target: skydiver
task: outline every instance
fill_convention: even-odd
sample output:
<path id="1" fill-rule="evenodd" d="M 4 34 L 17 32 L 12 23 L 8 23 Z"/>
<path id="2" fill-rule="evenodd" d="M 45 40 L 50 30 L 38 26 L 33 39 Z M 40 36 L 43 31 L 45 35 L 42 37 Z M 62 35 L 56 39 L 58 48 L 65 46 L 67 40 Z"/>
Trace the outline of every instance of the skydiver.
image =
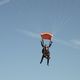
<path id="1" fill-rule="evenodd" d="M 44 41 L 42 39 L 41 44 L 42 48 L 43 46 L 42 53 L 42 57 L 40 63 L 41 64 L 42 63 L 44 58 L 48 59 L 47 60 L 47 65 L 49 65 L 50 54 L 49 49 L 51 47 L 52 43 L 52 41 L 49 42 L 49 46 L 45 45 L 47 44 L 44 45 Z"/>

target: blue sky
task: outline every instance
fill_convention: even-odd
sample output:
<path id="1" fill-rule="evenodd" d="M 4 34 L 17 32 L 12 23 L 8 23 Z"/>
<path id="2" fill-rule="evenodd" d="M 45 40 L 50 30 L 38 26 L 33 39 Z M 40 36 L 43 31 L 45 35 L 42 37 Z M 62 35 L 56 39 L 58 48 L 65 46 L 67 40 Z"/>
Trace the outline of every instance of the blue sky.
<path id="1" fill-rule="evenodd" d="M 0 80 L 80 80 L 80 0 L 0 0 Z M 53 43 L 52 47 L 50 48 L 51 56 L 50 65 L 49 68 L 46 64 L 46 60 L 40 65 L 39 63 L 42 55 L 41 50 L 42 48 L 40 44 L 40 33 L 46 31 L 50 32 L 54 34 Z"/>

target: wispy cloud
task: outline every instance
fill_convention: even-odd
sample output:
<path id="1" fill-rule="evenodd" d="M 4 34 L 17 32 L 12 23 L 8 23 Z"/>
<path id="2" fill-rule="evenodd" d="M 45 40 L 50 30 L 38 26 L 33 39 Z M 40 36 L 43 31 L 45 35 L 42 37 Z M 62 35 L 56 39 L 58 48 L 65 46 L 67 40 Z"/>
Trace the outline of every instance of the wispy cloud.
<path id="1" fill-rule="evenodd" d="M 71 46 L 71 44 L 67 41 L 59 39 L 58 39 L 53 40 L 57 43 L 68 46 Z"/>
<path id="2" fill-rule="evenodd" d="M 80 46 L 80 40 L 77 40 L 75 39 L 70 41 L 75 45 Z"/>
<path id="3" fill-rule="evenodd" d="M 66 46 L 77 49 L 80 49 L 80 40 L 76 40 L 78 39 L 74 40 L 76 39 L 65 41 L 66 40 L 55 39 L 55 42 L 59 43 Z"/>
<path id="4" fill-rule="evenodd" d="M 10 0 L 1 0 L 0 2 L 0 6 L 1 6 L 10 2 Z"/>
<path id="5" fill-rule="evenodd" d="M 59 39 L 55 38 L 54 37 L 54 42 L 58 43 L 62 45 L 66 46 L 77 49 L 80 49 L 80 40 L 75 39 L 66 41 L 64 40 Z M 17 29 L 17 31 L 23 34 L 24 34 L 29 37 L 37 39 L 40 39 L 40 33 L 36 33 L 26 30 L 21 30 L 23 29 L 19 30 L 21 29 Z M 56 36 L 55 35 L 55 37 L 56 37 Z"/>
<path id="6" fill-rule="evenodd" d="M 23 33 L 21 34 L 25 34 L 25 35 L 33 38 L 40 39 L 39 33 L 35 33 L 28 30 L 23 30 L 17 29 L 17 31 Z"/>

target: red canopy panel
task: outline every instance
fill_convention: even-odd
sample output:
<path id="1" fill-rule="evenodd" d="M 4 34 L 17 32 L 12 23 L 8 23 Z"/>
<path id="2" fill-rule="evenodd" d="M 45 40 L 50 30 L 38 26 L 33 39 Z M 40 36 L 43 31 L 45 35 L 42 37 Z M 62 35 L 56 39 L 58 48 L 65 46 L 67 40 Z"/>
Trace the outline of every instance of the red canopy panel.
<path id="1" fill-rule="evenodd" d="M 42 40 L 43 39 L 52 40 L 50 39 L 54 36 L 50 33 L 48 32 L 45 32 L 41 33 Z"/>

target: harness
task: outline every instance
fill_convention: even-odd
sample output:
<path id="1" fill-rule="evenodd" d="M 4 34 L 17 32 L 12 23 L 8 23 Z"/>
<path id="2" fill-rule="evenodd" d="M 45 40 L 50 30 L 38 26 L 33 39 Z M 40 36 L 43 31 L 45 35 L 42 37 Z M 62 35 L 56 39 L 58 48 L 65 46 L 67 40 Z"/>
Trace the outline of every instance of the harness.
<path id="1" fill-rule="evenodd" d="M 42 50 L 42 54 L 43 52 L 44 57 L 49 58 L 49 53 L 50 55 L 49 49 L 46 49 L 45 46 Z"/>

